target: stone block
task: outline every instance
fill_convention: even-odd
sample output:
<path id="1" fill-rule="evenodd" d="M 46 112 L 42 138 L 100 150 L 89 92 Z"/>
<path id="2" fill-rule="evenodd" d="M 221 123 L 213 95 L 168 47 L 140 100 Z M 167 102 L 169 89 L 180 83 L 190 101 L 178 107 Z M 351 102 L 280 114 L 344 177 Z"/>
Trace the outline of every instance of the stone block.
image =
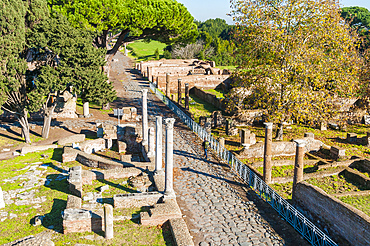
<path id="1" fill-rule="evenodd" d="M 80 150 L 86 153 L 91 154 L 95 152 L 97 152 L 105 149 L 106 147 L 106 140 L 104 139 L 98 138 L 100 139 L 90 140 L 86 141 L 81 143 L 78 147 Z"/>
<path id="2" fill-rule="evenodd" d="M 353 133 L 347 133 L 347 142 L 348 142 L 352 144 L 358 143 L 357 142 L 357 134 Z"/>
<path id="3" fill-rule="evenodd" d="M 58 141 L 58 145 L 65 145 L 75 143 L 81 142 L 85 141 L 85 134 L 76 134 L 74 135 L 60 139 Z"/>
<path id="4" fill-rule="evenodd" d="M 346 157 L 345 156 L 345 149 L 335 146 L 332 146 L 330 150 L 331 157 L 336 160 L 340 158 Z"/>
<path id="5" fill-rule="evenodd" d="M 92 230 L 92 215 L 91 211 L 80 209 L 69 208 L 64 210 L 62 214 L 63 222 L 63 230 L 64 234 L 67 234 L 73 232 L 91 232 Z"/>
<path id="6" fill-rule="evenodd" d="M 109 185 L 105 185 L 100 187 L 100 191 L 103 192 L 109 190 Z"/>
<path id="7" fill-rule="evenodd" d="M 118 140 L 118 152 L 121 153 L 126 153 L 127 145 L 125 142 L 121 141 Z"/>
<path id="8" fill-rule="evenodd" d="M 221 145 L 224 146 L 225 146 L 225 138 L 221 137 L 218 139 L 218 140 Z"/>
<path id="9" fill-rule="evenodd" d="M 169 220 L 172 235 L 176 245 L 181 246 L 194 246 L 191 235 L 190 234 L 187 226 L 183 218 L 173 218 Z"/>
<path id="10" fill-rule="evenodd" d="M 310 132 L 306 132 L 308 133 L 304 133 L 304 137 L 307 138 L 305 137 L 309 138 L 313 138 L 314 140 L 314 133 Z"/>
<path id="11" fill-rule="evenodd" d="M 152 206 L 158 202 L 161 198 L 163 196 L 161 193 L 155 192 L 147 192 L 143 193 L 136 193 L 124 194 L 114 195 L 113 199 L 115 208 L 133 208 L 147 206 Z"/>
<path id="12" fill-rule="evenodd" d="M 38 146 L 30 146 L 22 147 L 21 151 L 21 155 L 22 154 L 32 153 L 33 152 L 46 150 L 52 148 L 58 148 L 58 145 L 42 145 Z"/>
<path id="13" fill-rule="evenodd" d="M 81 208 L 82 200 L 81 198 L 73 195 L 68 195 L 66 209 L 72 208 L 73 209 L 79 209 Z"/>
<path id="14" fill-rule="evenodd" d="M 370 123 L 370 115 L 365 115 L 363 116 L 364 124 L 369 125 Z"/>
<path id="15" fill-rule="evenodd" d="M 131 162 L 132 155 L 122 155 L 121 153 L 120 158 L 120 160 L 123 162 Z"/>
<path id="16" fill-rule="evenodd" d="M 0 209 L 5 207 L 4 197 L 3 196 L 3 192 L 0 186 Z"/>
<path id="17" fill-rule="evenodd" d="M 177 218 L 181 218 L 182 216 L 181 211 L 175 200 L 169 199 L 170 200 L 163 202 L 165 203 L 158 203 L 153 206 L 155 207 L 150 209 L 149 217 L 147 214 L 142 214 L 144 215 L 140 217 L 140 223 L 145 226 L 155 226 L 164 224 L 164 223 L 170 219 Z"/>

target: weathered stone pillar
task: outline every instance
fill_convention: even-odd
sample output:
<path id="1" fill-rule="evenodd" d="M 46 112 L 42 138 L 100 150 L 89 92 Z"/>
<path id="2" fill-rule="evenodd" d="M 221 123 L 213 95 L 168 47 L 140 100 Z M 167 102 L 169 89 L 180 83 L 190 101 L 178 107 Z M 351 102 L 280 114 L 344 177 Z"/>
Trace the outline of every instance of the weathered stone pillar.
<path id="1" fill-rule="evenodd" d="M 165 118 L 166 132 L 166 142 L 165 146 L 166 150 L 165 157 L 165 195 L 170 196 L 175 196 L 175 194 L 173 188 L 173 132 L 175 119 L 173 118 L 167 118 L 166 120 Z"/>
<path id="2" fill-rule="evenodd" d="M 189 84 L 187 83 L 185 83 L 185 109 L 188 110 L 189 110 Z"/>
<path id="3" fill-rule="evenodd" d="M 156 141 L 155 160 L 155 172 L 159 172 L 162 171 L 162 117 L 160 116 L 156 116 Z"/>
<path id="4" fill-rule="evenodd" d="M 149 127 L 148 134 L 149 145 L 148 152 L 148 157 L 152 157 L 155 156 L 155 143 L 154 139 L 155 139 L 154 127 Z"/>
<path id="5" fill-rule="evenodd" d="M 104 204 L 104 220 L 105 234 L 105 238 L 107 239 L 111 239 L 114 237 L 113 226 L 114 219 L 113 214 L 113 206 L 109 204 Z"/>
<path id="6" fill-rule="evenodd" d="M 3 196 L 3 192 L 0 186 L 0 209 L 5 207 L 5 204 Z"/>
<path id="7" fill-rule="evenodd" d="M 83 116 L 85 116 L 85 117 L 89 115 L 89 102 L 84 102 L 83 105 Z"/>
<path id="8" fill-rule="evenodd" d="M 143 89 L 142 92 L 142 138 L 143 136 L 142 145 L 144 146 L 148 145 L 148 121 L 147 104 L 147 94 L 148 90 L 147 89 Z"/>
<path id="9" fill-rule="evenodd" d="M 295 199 L 295 194 L 297 183 L 301 182 L 303 179 L 304 160 L 305 148 L 305 141 L 301 140 L 295 140 L 296 144 L 297 144 L 296 149 L 295 163 L 294 172 L 293 185 L 292 198 Z"/>
<path id="10" fill-rule="evenodd" d="M 271 178 L 272 164 L 271 160 L 272 154 L 272 133 L 273 123 L 264 123 L 266 128 L 265 129 L 265 143 L 264 154 L 263 173 L 263 178 L 266 184 L 270 184 L 271 182 Z"/>
<path id="11" fill-rule="evenodd" d="M 170 84 L 169 86 L 170 78 L 170 74 L 168 73 L 166 73 L 166 97 L 170 98 L 169 97 L 170 93 Z"/>
<path id="12" fill-rule="evenodd" d="M 178 79 L 178 101 L 177 99 L 179 106 L 181 103 L 182 94 L 181 85 L 182 87 L 181 83 L 182 79 Z"/>

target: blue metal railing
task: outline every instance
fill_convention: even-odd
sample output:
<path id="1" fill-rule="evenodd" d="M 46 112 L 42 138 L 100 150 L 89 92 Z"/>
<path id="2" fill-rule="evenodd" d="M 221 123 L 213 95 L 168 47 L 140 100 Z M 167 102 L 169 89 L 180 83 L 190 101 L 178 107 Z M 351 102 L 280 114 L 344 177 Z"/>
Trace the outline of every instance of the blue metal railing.
<path id="1" fill-rule="evenodd" d="M 246 165 L 239 160 L 229 151 L 223 146 L 209 133 L 181 110 L 170 100 L 157 89 L 153 83 L 150 83 L 150 90 L 171 109 L 185 124 L 203 140 L 208 140 L 212 149 L 216 152 L 219 157 L 226 161 L 233 171 L 235 171 L 258 195 L 268 203 L 287 221 L 307 240 L 313 245 L 322 246 L 336 246 L 337 244 L 311 222 L 301 213 L 284 199 L 270 187 Z"/>

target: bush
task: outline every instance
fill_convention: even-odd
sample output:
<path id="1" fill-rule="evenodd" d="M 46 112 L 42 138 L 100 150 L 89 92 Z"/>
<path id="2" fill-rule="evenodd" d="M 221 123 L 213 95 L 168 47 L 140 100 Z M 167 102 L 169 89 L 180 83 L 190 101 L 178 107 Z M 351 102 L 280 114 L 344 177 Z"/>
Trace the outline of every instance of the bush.
<path id="1" fill-rule="evenodd" d="M 166 50 L 165 49 L 163 55 L 165 59 L 172 59 L 172 55 L 170 51 Z"/>

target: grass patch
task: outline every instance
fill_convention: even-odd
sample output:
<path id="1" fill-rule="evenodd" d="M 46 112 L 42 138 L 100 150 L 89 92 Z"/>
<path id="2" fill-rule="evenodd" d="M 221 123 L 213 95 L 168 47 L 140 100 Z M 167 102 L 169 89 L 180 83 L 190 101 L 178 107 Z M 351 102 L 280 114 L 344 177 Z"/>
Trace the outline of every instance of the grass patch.
<path id="1" fill-rule="evenodd" d="M 232 66 L 216 66 L 217 68 L 222 69 L 227 69 L 233 71 L 231 70 L 236 70 L 236 66 L 230 65 Z"/>
<path id="2" fill-rule="evenodd" d="M 163 50 L 167 45 L 158 41 L 152 41 L 148 43 L 143 41 L 144 40 L 139 40 L 134 42 L 127 45 L 127 47 L 130 51 L 128 55 L 132 58 L 136 59 L 136 61 L 145 61 L 152 60 L 156 59 L 154 54 L 156 49 L 158 49 L 160 57 L 161 58 L 163 58 Z"/>
<path id="3" fill-rule="evenodd" d="M 205 90 L 203 91 L 208 92 L 214 95 L 218 98 L 224 98 L 224 94 L 222 90 L 218 89 L 207 89 L 209 90 Z"/>
<path id="4" fill-rule="evenodd" d="M 270 184 L 270 187 L 274 189 L 277 193 L 285 199 L 287 200 L 291 200 L 292 198 L 292 190 L 293 182 L 286 182 L 288 183 L 280 184 L 276 183 L 274 184 Z"/>
<path id="5" fill-rule="evenodd" d="M 331 194 L 350 192 L 365 190 L 367 189 L 360 184 L 356 183 L 355 183 L 341 175 L 335 175 L 331 176 L 322 178 L 315 178 L 307 180 L 307 182 L 320 188 L 324 190 L 326 193 Z"/>
<path id="6" fill-rule="evenodd" d="M 366 196 L 352 196 L 340 197 L 339 199 L 343 202 L 348 204 L 360 210 L 366 214 L 370 216 L 370 195 Z"/>

